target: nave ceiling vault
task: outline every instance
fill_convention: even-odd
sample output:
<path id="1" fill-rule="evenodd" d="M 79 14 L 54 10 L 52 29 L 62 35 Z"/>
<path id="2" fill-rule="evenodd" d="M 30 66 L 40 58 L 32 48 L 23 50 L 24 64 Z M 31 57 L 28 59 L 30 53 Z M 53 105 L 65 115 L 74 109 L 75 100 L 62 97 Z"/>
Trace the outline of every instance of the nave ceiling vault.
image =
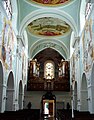
<path id="1" fill-rule="evenodd" d="M 62 55 L 64 59 L 69 59 L 70 57 L 70 50 L 71 36 L 72 32 L 74 32 L 74 36 L 77 37 L 78 37 L 79 29 L 79 22 L 80 4 L 81 0 L 18 0 L 18 17 L 19 19 L 17 25 L 18 23 L 19 35 L 22 36 L 24 32 L 25 31 L 26 31 L 28 38 L 28 48 L 29 56 L 30 60 L 32 58 L 40 52 L 45 49 L 50 48 L 57 51 L 60 55 Z"/>

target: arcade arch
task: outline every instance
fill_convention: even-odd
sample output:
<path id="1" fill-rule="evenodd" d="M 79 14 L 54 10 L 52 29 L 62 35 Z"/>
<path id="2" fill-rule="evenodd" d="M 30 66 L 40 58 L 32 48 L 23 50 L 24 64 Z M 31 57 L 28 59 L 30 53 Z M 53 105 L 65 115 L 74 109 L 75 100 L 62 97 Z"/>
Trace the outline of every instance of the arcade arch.
<path id="1" fill-rule="evenodd" d="M 7 82 L 7 86 L 6 95 L 6 106 L 5 110 L 8 111 L 13 111 L 14 109 L 13 104 L 14 98 L 13 100 L 14 96 L 14 78 L 12 70 L 9 74 Z"/>
<path id="2" fill-rule="evenodd" d="M 88 94 L 87 85 L 86 76 L 84 72 L 82 76 L 81 89 L 81 109 L 79 110 L 84 111 L 88 111 L 88 100 L 87 102 Z"/>
<path id="3" fill-rule="evenodd" d="M 0 64 L 0 113 L 2 110 L 2 102 L 3 90 L 3 67 L 1 61 Z"/>
<path id="4" fill-rule="evenodd" d="M 23 92 L 22 81 L 20 81 L 19 86 L 19 97 L 18 97 L 19 109 L 22 109 L 23 107 Z"/>

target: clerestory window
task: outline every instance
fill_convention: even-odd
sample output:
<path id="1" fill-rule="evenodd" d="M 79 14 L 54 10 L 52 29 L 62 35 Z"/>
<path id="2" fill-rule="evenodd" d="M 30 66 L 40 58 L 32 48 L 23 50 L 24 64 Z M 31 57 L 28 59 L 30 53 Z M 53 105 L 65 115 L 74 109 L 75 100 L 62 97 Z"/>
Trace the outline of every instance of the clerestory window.
<path id="1" fill-rule="evenodd" d="M 90 13 L 92 8 L 92 4 L 91 4 L 90 0 L 86 3 L 85 14 L 85 19 L 87 19 Z"/>
<path id="2" fill-rule="evenodd" d="M 10 21 L 12 18 L 12 7 L 11 0 L 2 0 L 3 5 L 6 11 L 6 13 Z"/>

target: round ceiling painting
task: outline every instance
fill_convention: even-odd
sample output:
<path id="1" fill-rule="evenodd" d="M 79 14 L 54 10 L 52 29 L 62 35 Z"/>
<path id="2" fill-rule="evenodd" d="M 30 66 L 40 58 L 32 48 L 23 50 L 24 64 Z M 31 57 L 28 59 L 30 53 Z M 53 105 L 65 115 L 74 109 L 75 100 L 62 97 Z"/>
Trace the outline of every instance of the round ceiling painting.
<path id="1" fill-rule="evenodd" d="M 68 2 L 72 0 L 28 0 L 29 2 L 33 2 L 31 1 L 35 2 L 45 5 L 54 5 L 63 4 Z"/>
<path id="2" fill-rule="evenodd" d="M 57 18 L 49 17 L 42 17 L 44 18 L 40 18 L 33 21 L 28 25 L 28 29 L 30 33 L 37 35 L 46 36 L 61 36 L 62 34 L 62 36 L 69 32 L 71 29 L 69 25 L 64 21 Z"/>

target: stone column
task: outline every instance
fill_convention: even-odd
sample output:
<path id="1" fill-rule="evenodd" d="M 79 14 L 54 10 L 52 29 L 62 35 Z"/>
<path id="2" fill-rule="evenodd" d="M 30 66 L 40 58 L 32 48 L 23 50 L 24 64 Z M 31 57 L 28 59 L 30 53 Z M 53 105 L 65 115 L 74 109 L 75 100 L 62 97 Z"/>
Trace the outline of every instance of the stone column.
<path id="1" fill-rule="evenodd" d="M 18 80 L 18 73 L 19 75 L 18 71 L 19 67 L 18 68 L 19 63 L 18 65 L 19 59 L 19 41 L 20 39 L 17 35 L 17 43 L 16 56 L 16 71 L 15 75 L 16 73 L 15 77 L 16 75 L 15 81 L 16 79 L 15 85 L 16 87 L 15 88 L 19 87 L 17 86 Z M 15 89 L 15 101 L 14 105 L 15 103 L 15 108 L 13 109 L 18 110 L 18 89 Z"/>
<path id="2" fill-rule="evenodd" d="M 73 46 L 75 50 L 75 61 L 74 59 L 75 63 L 74 61 L 75 66 L 74 71 L 75 79 L 77 82 L 77 100 L 78 98 L 77 103 L 77 110 L 80 110 L 81 105 L 80 101 L 81 103 L 80 96 L 80 86 L 81 82 L 80 84 L 81 80 L 80 82 L 81 76 L 81 71 L 82 67 L 81 69 L 82 65 L 81 67 L 82 62 L 81 59 L 83 58 L 80 58 L 80 37 L 79 36 L 74 38 L 75 40 L 73 41 L 75 41 Z"/>
<path id="3" fill-rule="evenodd" d="M 15 92 L 15 104 L 14 102 L 15 106 L 14 104 L 15 108 L 13 109 L 18 110 L 19 109 L 18 100 L 18 91 L 19 93 L 18 88 L 18 81 L 20 80 L 19 75 L 20 77 L 19 73 L 19 70 L 21 70 L 20 67 L 22 66 L 19 65 L 19 61 L 21 58 L 21 48 L 20 47 L 24 45 L 22 41 L 22 37 L 18 35 L 17 38 L 17 43 L 16 56 L 16 71 L 15 73 L 16 75 L 15 74 L 16 78 L 15 87 L 16 85 L 15 89 L 16 87 Z"/>

